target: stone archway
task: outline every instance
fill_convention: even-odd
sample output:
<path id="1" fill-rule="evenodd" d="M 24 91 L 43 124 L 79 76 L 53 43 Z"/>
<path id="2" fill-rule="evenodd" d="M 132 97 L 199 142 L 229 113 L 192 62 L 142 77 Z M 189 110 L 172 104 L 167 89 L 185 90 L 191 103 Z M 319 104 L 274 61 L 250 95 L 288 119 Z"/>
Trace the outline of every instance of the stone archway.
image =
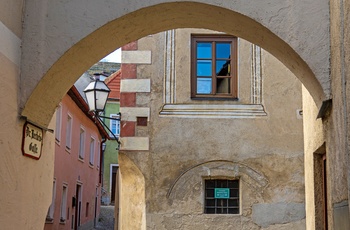
<path id="1" fill-rule="evenodd" d="M 106 4 L 99 6 L 99 10 L 104 9 L 109 12 L 114 9 L 118 11 L 113 14 L 87 18 L 86 15 L 95 12 L 97 6 L 92 3 L 85 5 L 83 11 L 80 7 L 84 2 L 68 3 L 50 3 L 46 5 L 34 3 L 27 4 L 23 44 L 21 95 L 22 116 L 43 126 L 47 126 L 57 104 L 72 84 L 86 69 L 105 55 L 117 48 L 125 44 L 150 34 L 174 28 L 183 28 L 187 27 L 212 29 L 236 35 L 260 46 L 276 57 L 295 74 L 310 92 L 318 106 L 323 100 L 329 97 L 329 88 L 328 57 L 329 53 L 328 24 L 328 2 L 314 6 L 301 1 L 297 4 L 286 2 L 279 2 L 276 6 L 253 3 L 238 4 L 221 1 L 214 3 L 207 1 L 201 1 L 208 4 L 189 2 L 164 3 L 155 0 L 147 6 L 142 3 L 130 3 Z M 313 27 L 315 19 L 323 26 L 317 28 Z M 313 12 L 315 17 L 307 18 L 308 12 Z M 311 29 L 314 33 L 312 37 L 308 36 Z M 283 14 L 289 12 L 288 17 Z M 39 4 L 39 13 L 36 12 Z M 313 39 L 316 35 L 317 40 Z"/>

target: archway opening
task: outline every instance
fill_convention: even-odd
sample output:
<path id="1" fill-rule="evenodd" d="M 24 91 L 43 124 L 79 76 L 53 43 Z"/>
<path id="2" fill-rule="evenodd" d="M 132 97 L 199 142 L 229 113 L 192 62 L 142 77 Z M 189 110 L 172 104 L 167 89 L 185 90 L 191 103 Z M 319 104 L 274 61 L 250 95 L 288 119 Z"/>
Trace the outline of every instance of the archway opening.
<path id="1" fill-rule="evenodd" d="M 134 41 L 147 35 L 170 29 L 179 28 L 205 28 L 220 31 L 240 37 L 260 46 L 272 54 L 278 59 L 295 74 L 310 92 L 317 105 L 320 105 L 325 96 L 322 87 L 309 67 L 293 49 L 284 41 L 274 34 L 267 28 L 248 17 L 227 9 L 207 4 L 188 2 L 182 2 L 180 3 L 166 3 L 140 9 L 108 23 L 93 32 L 74 45 L 56 61 L 42 78 L 28 98 L 22 111 L 22 115 L 35 122 L 43 126 L 47 127 L 55 108 L 63 96 L 82 73 L 93 64 L 117 48 L 130 42 Z"/>

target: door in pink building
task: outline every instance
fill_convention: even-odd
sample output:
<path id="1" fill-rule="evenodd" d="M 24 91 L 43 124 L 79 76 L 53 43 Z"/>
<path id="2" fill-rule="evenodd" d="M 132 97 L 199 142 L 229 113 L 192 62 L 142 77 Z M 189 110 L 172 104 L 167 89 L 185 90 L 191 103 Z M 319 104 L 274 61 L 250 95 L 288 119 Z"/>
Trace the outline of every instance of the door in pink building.
<path id="1" fill-rule="evenodd" d="M 76 189 L 76 198 L 75 215 L 74 226 L 74 230 L 77 230 L 80 225 L 81 209 L 81 185 L 79 184 L 77 184 Z"/>

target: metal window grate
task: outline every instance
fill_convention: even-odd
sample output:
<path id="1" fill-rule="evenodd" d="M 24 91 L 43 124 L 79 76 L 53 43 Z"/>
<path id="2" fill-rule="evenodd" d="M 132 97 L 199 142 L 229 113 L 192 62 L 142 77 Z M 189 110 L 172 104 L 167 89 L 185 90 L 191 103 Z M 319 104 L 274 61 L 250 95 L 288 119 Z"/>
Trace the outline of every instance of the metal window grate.
<path id="1" fill-rule="evenodd" d="M 207 214 L 239 214 L 239 179 L 232 180 L 220 179 L 215 179 L 213 180 L 205 180 L 205 205 L 204 212 Z M 219 189 L 221 188 L 229 190 L 229 198 L 215 198 L 215 189 Z"/>

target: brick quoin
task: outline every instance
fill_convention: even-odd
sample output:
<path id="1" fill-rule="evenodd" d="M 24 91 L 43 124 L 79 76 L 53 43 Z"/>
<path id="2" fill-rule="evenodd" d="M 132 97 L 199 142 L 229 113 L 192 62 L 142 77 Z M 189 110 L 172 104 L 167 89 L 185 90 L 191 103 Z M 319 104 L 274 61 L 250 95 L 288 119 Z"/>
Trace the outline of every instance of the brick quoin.
<path id="1" fill-rule="evenodd" d="M 136 79 L 137 77 L 137 65 L 135 64 L 121 64 L 121 79 Z M 132 93 L 127 93 L 121 92 L 120 97 L 120 107 L 136 107 L 136 93 L 130 92 Z M 128 121 L 121 121 L 121 131 L 120 136 L 123 137 L 130 137 L 135 136 L 136 122 Z M 137 41 L 128 44 L 122 47 L 122 51 L 138 50 L 138 45 Z"/>
<path id="2" fill-rule="evenodd" d="M 121 79 L 136 79 L 137 77 L 137 65 L 135 64 L 121 64 Z"/>
<path id="3" fill-rule="evenodd" d="M 121 93 L 120 98 L 120 106 L 123 107 L 136 107 L 136 93 Z"/>
<path id="4" fill-rule="evenodd" d="M 123 137 L 131 137 L 135 136 L 135 132 L 136 122 L 130 121 L 121 121 L 121 129 L 120 136 Z"/>
<path id="5" fill-rule="evenodd" d="M 132 42 L 123 46 L 122 49 L 123 50 L 137 50 L 138 48 L 138 43 L 139 42 L 135 41 L 133 42 Z"/>

